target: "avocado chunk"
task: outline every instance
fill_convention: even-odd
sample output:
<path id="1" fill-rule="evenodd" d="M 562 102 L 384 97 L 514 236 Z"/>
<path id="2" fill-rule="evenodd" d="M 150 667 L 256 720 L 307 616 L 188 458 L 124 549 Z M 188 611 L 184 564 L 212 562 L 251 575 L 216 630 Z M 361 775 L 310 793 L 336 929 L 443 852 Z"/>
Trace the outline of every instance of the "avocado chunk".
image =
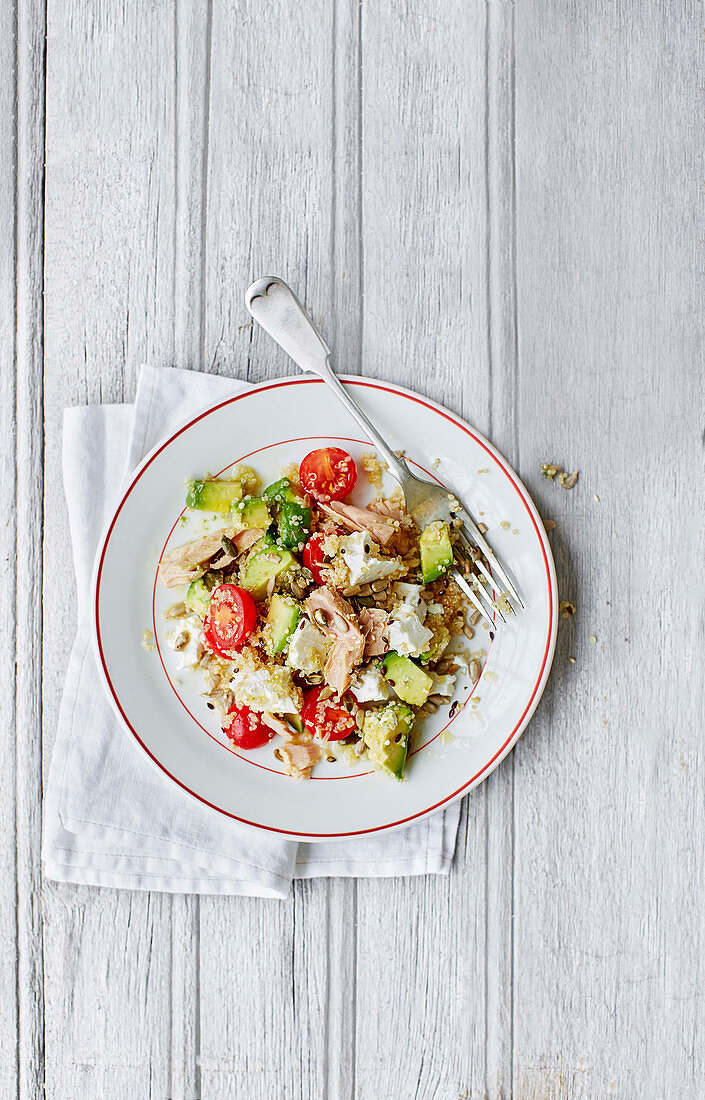
<path id="1" fill-rule="evenodd" d="M 303 545 L 306 541 L 310 532 L 311 512 L 301 496 L 296 494 L 288 478 L 284 477 L 266 488 L 263 494 L 264 498 L 272 504 L 278 528 L 278 544 L 286 549 L 295 550 L 303 549 Z"/>
<path id="2" fill-rule="evenodd" d="M 187 591 L 184 602 L 189 610 L 205 618 L 209 608 L 212 591 L 217 584 L 221 583 L 219 579 L 211 574 L 207 573 L 201 577 L 191 582 Z"/>
<path id="3" fill-rule="evenodd" d="M 419 544 L 422 575 L 424 584 L 429 584 L 448 571 L 453 564 L 454 559 L 448 524 L 442 521 L 434 521 L 425 528 L 419 539 Z"/>
<path id="4" fill-rule="evenodd" d="M 254 600 L 258 601 L 265 598 L 269 581 L 291 566 L 295 559 L 288 551 L 271 544 L 272 540 L 265 537 L 256 543 L 240 572 L 239 578 L 241 586 L 250 592 Z"/>
<path id="5" fill-rule="evenodd" d="M 272 521 L 268 505 L 266 501 L 260 498 L 247 497 L 234 503 L 232 507 L 232 518 L 238 530 L 257 528 L 267 530 Z"/>
<path id="6" fill-rule="evenodd" d="M 365 711 L 362 736 L 368 750 L 368 755 L 375 766 L 387 772 L 400 782 L 404 778 L 403 771 L 408 751 L 409 737 L 414 721 L 414 714 L 411 708 L 401 703 L 391 703 L 379 708 Z"/>
<path id="7" fill-rule="evenodd" d="M 419 659 L 423 665 L 440 660 L 450 641 L 450 633 L 447 627 L 440 625 L 433 628 L 433 637 L 428 650 L 422 653 Z"/>
<path id="8" fill-rule="evenodd" d="M 265 647 L 268 654 L 275 655 L 281 652 L 286 646 L 299 621 L 301 613 L 299 605 L 290 597 L 274 593 L 271 598 L 264 630 Z"/>
<path id="9" fill-rule="evenodd" d="M 433 681 L 429 675 L 407 656 L 402 656 L 392 651 L 385 656 L 382 662 L 385 676 L 399 698 L 408 703 L 419 706 L 425 703 L 430 693 Z"/>
<path id="10" fill-rule="evenodd" d="M 244 490 L 240 481 L 194 480 L 187 482 L 186 506 L 191 509 L 202 510 L 215 513 L 230 513 L 233 504 L 241 499 Z"/>

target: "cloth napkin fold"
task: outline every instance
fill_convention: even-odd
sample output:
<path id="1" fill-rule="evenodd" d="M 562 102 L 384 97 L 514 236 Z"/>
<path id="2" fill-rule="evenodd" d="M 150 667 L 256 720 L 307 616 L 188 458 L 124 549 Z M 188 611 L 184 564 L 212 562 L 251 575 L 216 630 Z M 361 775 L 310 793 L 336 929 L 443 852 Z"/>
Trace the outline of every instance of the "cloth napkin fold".
<path id="1" fill-rule="evenodd" d="M 78 609 L 77 636 L 70 657 L 44 806 L 43 860 L 46 875 L 53 880 L 134 889 L 285 898 L 293 878 L 325 876 L 384 876 L 447 873 L 453 857 L 459 814 L 459 805 L 400 831 L 341 842 L 295 843 L 239 824 L 192 799 L 149 763 L 140 749 L 116 719 L 99 682 L 92 649 L 89 598 L 93 561 L 98 541 L 127 476 L 159 439 L 201 408 L 247 388 L 244 383 L 184 370 L 142 367 L 134 405 L 92 406 L 67 409 L 64 416 L 63 469 L 77 587 Z"/>

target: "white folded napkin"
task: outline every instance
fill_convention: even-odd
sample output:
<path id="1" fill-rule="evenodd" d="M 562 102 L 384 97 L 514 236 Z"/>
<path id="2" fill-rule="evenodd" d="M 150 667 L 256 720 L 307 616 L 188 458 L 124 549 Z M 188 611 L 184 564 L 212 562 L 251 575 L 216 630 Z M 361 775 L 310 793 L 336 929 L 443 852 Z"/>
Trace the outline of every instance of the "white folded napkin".
<path id="1" fill-rule="evenodd" d="M 68 668 L 45 803 L 42 857 L 47 877 L 58 881 L 158 891 L 286 897 L 292 878 L 323 876 L 384 876 L 447 873 L 453 857 L 460 805 L 400 831 L 345 842 L 299 844 L 241 825 L 192 799 L 150 764 L 139 747 L 117 721 L 101 687 L 92 652 L 89 595 L 93 559 L 99 539 L 125 478 L 162 436 L 203 407 L 246 388 L 244 383 L 177 369 L 144 367 L 140 374 L 135 405 L 80 407 L 66 410 L 64 418 L 63 469 L 77 583 L 78 629 Z"/>

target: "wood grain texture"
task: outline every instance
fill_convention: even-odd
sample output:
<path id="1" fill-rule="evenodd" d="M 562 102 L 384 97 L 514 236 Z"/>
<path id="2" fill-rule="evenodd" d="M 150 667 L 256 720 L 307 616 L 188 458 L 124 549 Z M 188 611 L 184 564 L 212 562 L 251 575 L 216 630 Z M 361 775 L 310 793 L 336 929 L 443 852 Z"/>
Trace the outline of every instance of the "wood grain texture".
<path id="1" fill-rule="evenodd" d="M 703 63 L 702 13 L 689 5 L 644 5 L 638 11 L 594 5 L 577 9 L 557 3 L 517 7 L 517 76 L 519 423 L 522 471 L 546 514 L 555 517 L 559 586 L 578 605 L 578 616 L 562 633 L 542 724 L 533 725 L 515 753 L 515 1070 L 519 1095 L 554 1095 L 570 1081 L 574 1096 L 697 1096 L 702 1093 L 703 1049 L 695 1038 L 703 1027 L 703 894 L 702 735 L 705 692 L 701 675 L 693 673 L 703 654 L 702 522 L 703 516 L 703 296 L 701 247 L 703 115 L 694 101 Z M 538 463 L 547 459 L 582 469 L 579 487 L 570 494 L 538 479 Z"/>
<path id="2" fill-rule="evenodd" d="M 341 313 L 358 309 L 356 169 L 355 123 L 357 116 L 356 65 L 357 21 L 355 5 L 324 3 L 252 6 L 221 0 L 213 6 L 206 217 L 205 362 L 207 368 L 257 381 L 292 371 L 282 351 L 260 330 L 253 329 L 242 296 L 251 279 L 268 272 L 280 273 L 294 285 L 326 330 L 338 300 Z M 354 910 L 355 884 L 297 883 L 287 903 L 254 903 L 249 899 L 202 898 L 200 905 L 200 969 L 202 989 L 200 1031 L 201 1097 L 205 1100 L 350 1095 L 350 1035 L 354 1026 L 346 975 L 352 979 L 354 942 L 345 934 Z M 359 344 L 352 343 L 348 369 L 358 370 Z"/>
<path id="3" fill-rule="evenodd" d="M 17 869 L 16 873 L 17 987 L 17 1093 L 20 1098 L 34 1098 L 44 1081 L 45 1039 L 43 941 L 40 858 L 42 779 L 42 548 L 43 504 L 41 491 L 43 459 L 43 252 L 44 178 L 43 157 L 45 114 L 45 4 L 20 0 L 16 5 L 16 219 L 15 223 L 16 275 L 16 329 L 15 348 L 16 382 L 15 421 L 17 553 L 13 562 L 16 574 L 15 663 L 15 716 L 22 727 L 15 753 Z"/>
<path id="4" fill-rule="evenodd" d="M 0 620 L 6 640 L 4 660 L 0 661 L 0 740 L 3 763 L 4 781 L 0 787 L 0 988 L 9 992 L 17 988 L 17 956 L 18 936 L 17 915 L 16 790 L 17 766 L 15 758 L 17 721 L 15 668 L 16 660 L 17 584 L 13 561 L 17 544 L 16 407 L 15 355 L 16 351 L 16 225 L 17 179 L 16 139 L 17 134 L 16 95 L 16 13 L 12 4 L 0 7 L 0 239 L 6 244 L 0 251 L 0 403 L 0 480 L 5 492 L 6 508 L 4 521 L 0 526 Z M 8 994 L 0 1000 L 0 1091 L 4 1095 L 16 1095 L 18 1088 L 17 1036 L 18 1032 L 18 997 Z"/>
<path id="5" fill-rule="evenodd" d="M 183 353 L 188 320 L 175 306 L 175 280 L 184 289 L 193 258 L 188 207 L 177 207 L 177 195 L 187 195 L 192 140 L 185 123 L 178 132 L 175 84 L 177 26 L 173 4 L 135 5 L 51 2 L 48 15 L 46 310 L 46 445 L 45 490 L 46 523 L 45 570 L 53 582 L 45 604 L 45 756 L 48 763 L 75 617 L 73 583 L 56 585 L 55 578 L 73 576 L 66 527 L 61 474 L 61 415 L 64 405 L 130 399 L 140 362 L 171 363 L 177 338 Z M 45 885 L 46 1048 L 46 1094 L 58 1100 L 110 1095 L 121 1098 L 195 1095 L 197 996 L 193 900 Z M 181 132 L 186 154 L 177 178 L 176 140 Z M 191 38 L 186 4 L 179 25 L 182 40 Z"/>
<path id="6" fill-rule="evenodd" d="M 486 154 L 490 108 L 495 109 L 495 87 L 487 67 L 487 42 L 496 16 L 483 5 L 452 4 L 443 11 L 396 3 L 362 10 L 362 88 L 363 360 L 365 372 L 413 387 L 460 411 L 486 431 L 491 415 L 488 277 L 490 273 L 488 192 L 494 204 L 501 181 L 489 174 Z M 449 879 L 362 881 L 358 886 L 356 1017 L 356 1096 L 370 1098 L 484 1095 L 487 1089 L 488 1048 L 497 1038 L 488 1013 L 487 943 L 493 942 L 491 982 L 506 988 L 507 960 L 498 950 L 499 923 L 506 921 L 500 866 L 487 858 L 495 790 L 504 787 L 504 775 L 469 796 L 461 829 L 458 861 Z M 506 131 L 496 136 L 502 147 Z"/>
<path id="7" fill-rule="evenodd" d="M 0 471 L 17 496 L 2 540 L 1 620 L 20 657 L 0 669 L 4 779 L 0 797 L 0 984 L 15 993 L 0 1004 L 0 1093 L 25 1097 L 199 1100 L 325 1097 L 329 1100 L 577 1100 L 609 1097 L 700 1100 L 704 1073 L 702 937 L 705 906 L 703 782 L 703 447 L 702 116 L 703 19 L 698 5 L 557 3 L 419 5 L 406 0 L 250 4 L 247 0 L 48 0 L 45 108 L 44 3 L 19 0 L 0 12 L 0 217 L 3 299 L 0 303 Z M 197 368 L 258 381 L 290 371 L 282 352 L 250 324 L 241 297 L 252 277 L 270 271 L 290 279 L 334 346 L 336 366 L 409 385 L 452 407 L 489 434 L 518 470 L 556 530 L 552 536 L 562 594 L 579 605 L 576 619 L 561 625 L 555 668 L 542 704 L 512 756 L 465 802 L 454 868 L 447 879 L 298 882 L 286 903 L 233 898 L 177 898 L 41 884 L 39 864 L 41 773 L 49 760 L 75 615 L 72 570 L 60 473 L 61 410 L 70 403 L 129 400 L 141 361 Z M 540 478 L 539 463 L 550 459 L 582 472 L 571 494 Z"/>

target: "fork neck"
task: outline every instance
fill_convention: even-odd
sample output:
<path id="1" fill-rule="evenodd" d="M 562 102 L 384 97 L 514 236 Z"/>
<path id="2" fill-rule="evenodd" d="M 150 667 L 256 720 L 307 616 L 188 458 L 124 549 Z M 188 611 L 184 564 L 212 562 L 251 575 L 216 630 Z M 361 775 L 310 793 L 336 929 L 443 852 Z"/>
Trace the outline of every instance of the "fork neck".
<path id="1" fill-rule="evenodd" d="M 392 475 L 403 488 L 408 480 L 410 475 L 404 460 L 400 460 L 382 436 L 359 407 L 346 388 L 340 381 L 330 366 L 329 358 L 324 362 L 316 372 L 325 381 L 358 424 L 383 457 Z"/>

